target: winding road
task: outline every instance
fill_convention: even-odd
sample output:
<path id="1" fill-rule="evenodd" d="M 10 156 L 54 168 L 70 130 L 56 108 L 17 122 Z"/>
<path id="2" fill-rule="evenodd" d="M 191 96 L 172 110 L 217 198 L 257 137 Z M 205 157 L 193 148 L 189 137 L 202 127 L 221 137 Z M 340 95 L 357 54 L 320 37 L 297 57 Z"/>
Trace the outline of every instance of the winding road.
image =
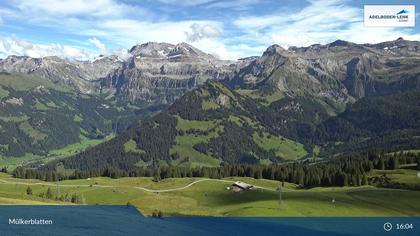
<path id="1" fill-rule="evenodd" d="M 143 187 L 137 186 L 117 185 L 119 186 L 113 185 L 105 185 L 95 184 L 91 185 L 85 184 L 81 184 L 77 185 L 73 184 L 60 184 L 59 187 L 89 187 L 112 188 L 116 188 L 120 187 L 133 188 L 152 193 L 161 193 L 179 191 L 189 188 L 194 185 L 205 181 L 222 182 L 231 184 L 237 181 L 230 180 L 216 179 L 210 179 L 207 178 L 203 179 L 199 179 L 192 182 L 182 187 L 173 188 L 167 189 L 151 189 Z M 0 184 L 9 184 L 30 185 L 34 185 L 53 186 L 53 187 L 57 186 L 57 183 L 39 182 L 30 183 L 26 182 L 13 181 L 9 181 L 4 179 L 0 179 Z M 411 191 L 403 189 L 383 188 L 371 188 L 368 187 L 364 188 L 357 188 L 353 189 L 351 188 L 340 191 L 350 192 L 369 191 L 377 190 L 388 191 Z M 260 186 L 253 185 L 253 189 L 261 189 L 269 191 L 278 191 L 277 188 L 271 188 Z M 287 189 L 282 188 L 282 192 L 302 192 L 302 190 Z"/>
<path id="2" fill-rule="evenodd" d="M 222 182 L 231 184 L 232 183 L 237 182 L 235 181 L 230 180 L 212 179 L 198 179 L 182 187 L 167 189 L 151 189 L 143 187 L 135 186 L 127 186 L 121 185 L 117 186 L 113 185 L 101 185 L 97 184 L 91 185 L 87 185 L 82 184 L 78 185 L 61 184 L 58 186 L 63 187 L 97 187 L 110 188 L 125 187 L 129 187 L 153 193 L 157 193 L 170 192 L 184 190 L 192 186 L 201 182 L 207 181 Z M 31 185 L 36 185 L 53 186 L 57 186 L 57 184 L 55 183 L 39 182 L 32 183 L 15 181 L 9 181 L 4 179 L 0 179 L 0 184 L 8 184 Z M 262 189 L 270 191 L 277 191 L 276 189 L 259 186 L 254 186 L 254 188 L 258 189 Z"/>

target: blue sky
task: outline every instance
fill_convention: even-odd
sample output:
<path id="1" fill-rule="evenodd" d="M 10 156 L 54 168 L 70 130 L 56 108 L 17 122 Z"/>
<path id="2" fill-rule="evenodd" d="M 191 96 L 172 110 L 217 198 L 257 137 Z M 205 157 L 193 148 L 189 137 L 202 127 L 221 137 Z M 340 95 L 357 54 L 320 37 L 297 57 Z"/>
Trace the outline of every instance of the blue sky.
<path id="1" fill-rule="evenodd" d="M 2 0 L 0 4 L 0 58 L 11 54 L 38 57 L 51 55 L 80 60 L 92 59 L 101 54 L 115 54 L 123 58 L 127 56 L 127 50 L 133 45 L 150 41 L 176 43 L 187 42 L 206 52 L 211 53 L 223 59 L 235 59 L 248 56 L 259 55 L 270 45 L 278 44 L 284 47 L 295 46 L 306 46 L 317 43 L 323 44 L 339 39 L 360 43 L 372 43 L 391 40 L 401 37 L 412 40 L 420 40 L 419 14 L 417 13 L 415 28 L 367 28 L 363 26 L 363 4 L 413 4 L 420 10 L 420 1 L 397 1 L 319 0 L 182 0 L 94 0 Z"/>

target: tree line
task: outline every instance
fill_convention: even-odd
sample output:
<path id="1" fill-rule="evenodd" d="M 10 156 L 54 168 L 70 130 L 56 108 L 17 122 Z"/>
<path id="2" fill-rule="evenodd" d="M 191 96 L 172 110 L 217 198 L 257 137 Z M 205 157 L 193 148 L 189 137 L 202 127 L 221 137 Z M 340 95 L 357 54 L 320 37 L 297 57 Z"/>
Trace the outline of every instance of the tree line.
<path id="1" fill-rule="evenodd" d="M 200 177 L 215 179 L 234 176 L 241 177 L 250 177 L 258 179 L 268 179 L 288 182 L 297 184 L 302 187 L 331 186 L 357 186 L 369 184 L 367 176 L 372 169 L 385 170 L 399 169 L 401 164 L 417 164 L 417 168 L 420 169 L 420 154 L 408 153 L 402 152 L 391 154 L 368 152 L 339 158 L 326 160 L 318 162 L 305 161 L 290 163 L 284 163 L 268 165 L 223 164 L 219 167 L 197 167 L 163 166 L 152 168 L 137 168 L 129 170 L 123 170 L 119 168 L 110 166 L 88 170 L 77 170 L 72 174 L 68 175 L 52 170 L 33 169 L 21 167 L 16 168 L 13 172 L 13 176 L 17 178 L 38 179 L 49 181 L 57 181 L 67 179 L 82 179 L 101 176 L 114 178 L 127 177 L 152 177 L 156 181 L 167 178 Z"/>
<path id="2" fill-rule="evenodd" d="M 65 195 L 61 195 L 57 193 L 57 194 L 54 198 L 53 190 L 52 192 L 51 188 L 48 188 L 46 192 L 40 192 L 38 195 L 38 197 L 47 199 L 52 200 L 68 202 L 75 203 L 79 203 L 81 202 L 81 198 L 75 193 L 74 193 L 71 195 L 70 196 L 67 192 Z M 31 187 L 32 186 L 28 186 L 26 190 L 26 194 L 31 196 L 32 194 L 33 196 L 33 191 Z"/>

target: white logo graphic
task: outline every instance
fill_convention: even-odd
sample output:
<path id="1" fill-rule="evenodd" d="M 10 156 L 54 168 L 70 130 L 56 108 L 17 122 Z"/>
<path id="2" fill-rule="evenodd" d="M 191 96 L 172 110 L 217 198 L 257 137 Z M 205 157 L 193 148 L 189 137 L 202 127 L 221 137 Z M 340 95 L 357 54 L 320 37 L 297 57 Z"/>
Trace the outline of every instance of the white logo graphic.
<path id="1" fill-rule="evenodd" d="M 364 5 L 364 25 L 368 27 L 415 27 L 415 5 Z"/>

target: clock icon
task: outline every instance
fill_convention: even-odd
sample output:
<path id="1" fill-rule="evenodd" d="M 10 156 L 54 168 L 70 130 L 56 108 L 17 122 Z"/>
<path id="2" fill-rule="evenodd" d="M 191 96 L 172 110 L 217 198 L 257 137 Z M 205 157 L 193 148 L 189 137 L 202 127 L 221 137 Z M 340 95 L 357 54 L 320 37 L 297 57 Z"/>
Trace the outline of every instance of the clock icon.
<path id="1" fill-rule="evenodd" d="M 385 231 L 389 232 L 390 231 L 391 231 L 393 226 L 392 225 L 392 224 L 388 222 L 386 223 L 385 223 L 383 227 Z"/>

